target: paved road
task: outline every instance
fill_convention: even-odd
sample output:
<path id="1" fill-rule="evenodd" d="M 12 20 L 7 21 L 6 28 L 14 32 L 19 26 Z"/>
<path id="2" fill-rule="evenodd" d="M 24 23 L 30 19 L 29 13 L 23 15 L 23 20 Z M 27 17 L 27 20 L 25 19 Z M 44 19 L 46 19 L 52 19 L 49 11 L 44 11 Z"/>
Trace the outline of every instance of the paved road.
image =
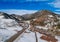
<path id="1" fill-rule="evenodd" d="M 17 42 L 17 41 L 19 38 L 25 31 L 28 27 L 28 24 L 23 24 L 26 25 L 22 27 L 24 28 L 20 31 L 18 31 L 18 33 L 12 36 L 10 39 L 6 40 L 6 42 Z"/>

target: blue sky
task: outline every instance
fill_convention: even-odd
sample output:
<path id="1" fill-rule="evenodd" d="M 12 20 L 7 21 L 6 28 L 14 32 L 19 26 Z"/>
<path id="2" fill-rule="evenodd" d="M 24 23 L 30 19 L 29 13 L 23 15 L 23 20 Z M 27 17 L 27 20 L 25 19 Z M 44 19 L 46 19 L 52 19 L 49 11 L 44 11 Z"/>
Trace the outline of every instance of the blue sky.
<path id="1" fill-rule="evenodd" d="M 0 0 L 0 11 L 2 11 L 2 12 L 7 12 L 7 13 L 9 12 L 9 13 L 11 13 L 11 14 L 15 12 L 15 13 L 18 12 L 17 14 L 19 14 L 21 10 L 24 10 L 23 12 L 20 13 L 23 13 L 24 12 L 27 13 L 29 11 L 29 14 L 30 12 L 32 13 L 32 12 L 36 12 L 37 10 L 50 10 L 50 11 L 60 14 L 60 0 Z M 25 12 L 25 9 L 27 12 Z M 31 12 L 32 9 L 32 12 Z M 11 10 L 12 10 L 12 11 Z M 27 11 L 28 10 L 28 11 Z M 19 11 L 19 12 L 18 12 Z"/>

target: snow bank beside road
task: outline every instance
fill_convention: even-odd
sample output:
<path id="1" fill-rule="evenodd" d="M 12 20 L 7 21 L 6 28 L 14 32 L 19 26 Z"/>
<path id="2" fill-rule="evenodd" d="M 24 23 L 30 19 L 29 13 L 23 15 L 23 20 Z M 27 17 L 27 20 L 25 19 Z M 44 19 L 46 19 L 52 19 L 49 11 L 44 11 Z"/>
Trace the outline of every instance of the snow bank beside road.
<path id="1" fill-rule="evenodd" d="M 12 36 L 16 34 L 18 30 L 19 31 L 23 29 L 20 25 L 19 27 L 18 23 L 14 20 L 12 19 L 7 19 L 1 18 L 0 21 L 0 34 L 2 38 L 0 39 L 1 41 L 0 42 L 3 41 L 3 42 L 8 39 Z"/>
<path id="2" fill-rule="evenodd" d="M 24 33 L 24 35 L 17 41 L 20 42 L 36 42 L 35 35 L 35 33 L 33 32 L 29 33 Z"/>

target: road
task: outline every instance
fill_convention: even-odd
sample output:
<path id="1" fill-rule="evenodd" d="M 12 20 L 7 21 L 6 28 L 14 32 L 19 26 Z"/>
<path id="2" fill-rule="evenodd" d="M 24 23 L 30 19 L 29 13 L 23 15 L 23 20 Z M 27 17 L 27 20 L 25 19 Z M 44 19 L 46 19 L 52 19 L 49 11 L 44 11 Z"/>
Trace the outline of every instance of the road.
<path id="1" fill-rule="evenodd" d="M 25 32 L 26 29 L 28 29 L 28 24 L 24 24 L 25 26 L 23 26 L 23 29 L 21 31 L 18 31 L 18 33 L 14 35 L 12 37 L 5 41 L 5 42 L 17 42 L 18 39 L 21 37 L 22 34 Z M 26 26 L 27 25 L 27 26 Z"/>

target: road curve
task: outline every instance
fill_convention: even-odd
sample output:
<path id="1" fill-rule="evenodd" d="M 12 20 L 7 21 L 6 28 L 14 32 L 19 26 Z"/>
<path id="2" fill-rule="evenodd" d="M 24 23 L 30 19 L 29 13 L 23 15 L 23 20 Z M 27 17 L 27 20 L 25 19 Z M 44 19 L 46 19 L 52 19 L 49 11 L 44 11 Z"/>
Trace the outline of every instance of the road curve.
<path id="1" fill-rule="evenodd" d="M 6 42 L 14 42 L 15 41 L 16 42 L 16 39 L 22 35 L 28 27 L 28 23 L 26 28 L 26 26 L 25 25 L 21 31 L 18 31 L 18 33 L 12 36 L 12 37 L 5 41 Z"/>

